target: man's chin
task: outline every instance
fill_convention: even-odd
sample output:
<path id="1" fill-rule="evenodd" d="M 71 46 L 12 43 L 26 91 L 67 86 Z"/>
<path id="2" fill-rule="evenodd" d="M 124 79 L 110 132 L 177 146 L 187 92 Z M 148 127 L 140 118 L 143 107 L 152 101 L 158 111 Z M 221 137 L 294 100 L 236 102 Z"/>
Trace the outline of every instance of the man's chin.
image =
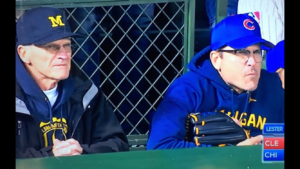
<path id="1" fill-rule="evenodd" d="M 62 75 L 58 76 L 56 74 L 55 79 L 59 80 L 63 80 L 68 78 L 69 76 L 69 74 L 60 74 Z"/>
<path id="2" fill-rule="evenodd" d="M 253 85 L 249 85 L 245 88 L 243 89 L 247 91 L 252 91 L 256 90 L 258 85 L 257 84 L 255 85 L 254 83 Z"/>

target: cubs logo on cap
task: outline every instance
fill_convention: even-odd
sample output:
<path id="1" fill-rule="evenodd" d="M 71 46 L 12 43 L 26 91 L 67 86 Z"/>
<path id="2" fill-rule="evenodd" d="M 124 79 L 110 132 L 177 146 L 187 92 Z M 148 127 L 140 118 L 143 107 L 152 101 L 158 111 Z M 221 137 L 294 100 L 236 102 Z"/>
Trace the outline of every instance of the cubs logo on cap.
<path id="1" fill-rule="evenodd" d="M 254 23 L 253 25 L 254 22 L 250 19 L 245 19 L 243 23 L 245 28 L 249 30 L 254 30 L 255 28 Z"/>

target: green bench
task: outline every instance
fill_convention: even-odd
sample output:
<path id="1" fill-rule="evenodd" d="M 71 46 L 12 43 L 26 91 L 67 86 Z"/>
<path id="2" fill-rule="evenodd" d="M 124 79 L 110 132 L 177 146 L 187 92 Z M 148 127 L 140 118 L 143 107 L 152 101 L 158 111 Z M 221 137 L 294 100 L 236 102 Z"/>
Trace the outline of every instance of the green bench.
<path id="1" fill-rule="evenodd" d="M 144 135 L 129 135 L 127 136 L 130 147 L 130 151 L 145 150 L 146 150 L 146 146 L 148 139 L 148 135 L 146 134 L 142 134 Z"/>

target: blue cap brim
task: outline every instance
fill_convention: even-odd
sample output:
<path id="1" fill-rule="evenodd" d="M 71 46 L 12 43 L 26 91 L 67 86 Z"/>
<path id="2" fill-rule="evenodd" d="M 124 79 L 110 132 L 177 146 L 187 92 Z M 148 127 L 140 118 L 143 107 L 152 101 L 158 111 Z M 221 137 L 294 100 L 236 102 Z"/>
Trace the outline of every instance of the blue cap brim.
<path id="1" fill-rule="evenodd" d="M 229 46 L 235 49 L 241 49 L 246 48 L 252 45 L 257 44 L 261 44 L 261 48 L 264 50 L 268 50 L 274 48 L 275 45 L 274 44 L 259 37 L 255 36 L 245 36 L 247 37 L 240 38 L 232 41 L 226 44 Z"/>
<path id="2" fill-rule="evenodd" d="M 84 35 L 74 33 L 70 32 L 67 32 L 63 31 L 64 32 L 56 32 L 53 34 L 47 37 L 43 37 L 43 38 L 32 43 L 32 44 L 37 45 L 41 45 L 45 44 L 58 40 L 69 37 L 84 37 Z"/>

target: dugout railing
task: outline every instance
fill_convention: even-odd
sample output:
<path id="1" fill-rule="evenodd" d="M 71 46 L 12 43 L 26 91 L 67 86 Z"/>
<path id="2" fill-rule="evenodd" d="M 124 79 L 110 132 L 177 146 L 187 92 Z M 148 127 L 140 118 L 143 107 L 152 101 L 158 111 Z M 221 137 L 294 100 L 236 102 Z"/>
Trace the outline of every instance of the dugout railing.
<path id="1" fill-rule="evenodd" d="M 102 29 L 100 41 L 94 41 L 92 35 L 93 31 L 87 36 L 85 40 L 92 40 L 96 46 L 95 49 L 100 50 L 100 62 L 98 65 L 89 54 L 82 48 L 82 43 L 78 43 L 75 39 L 71 39 L 76 46 L 73 52 L 73 56 L 77 53 L 81 51 L 86 58 L 85 62 L 77 63 L 74 59 L 72 60 L 91 80 L 98 72 L 100 75 L 100 86 L 109 102 L 112 106 L 122 126 L 128 137 L 131 146 L 131 150 L 141 150 L 145 149 L 151 116 L 151 112 L 155 111 L 158 104 L 171 83 L 179 76 L 187 70 L 186 66 L 188 62 L 194 55 L 195 33 L 207 32 L 209 29 L 195 29 L 195 10 L 196 0 L 24 0 L 22 1 L 16 0 L 16 11 L 23 11 L 34 7 L 43 6 L 49 6 L 61 8 L 66 12 L 68 18 L 78 23 L 78 27 L 74 28 L 75 32 L 80 29 L 83 21 L 76 21 L 76 17 L 73 16 L 74 11 L 80 8 L 85 9 L 86 15 L 90 15 L 91 11 L 97 9 L 102 11 L 103 17 L 99 20 L 93 20 L 97 23 L 96 27 Z M 134 6 L 145 12 L 150 5 L 155 5 L 153 18 L 145 15 L 150 20 L 149 25 L 142 29 L 137 23 L 139 16 L 131 17 L 128 11 Z M 126 26 L 130 28 L 134 27 L 141 32 L 136 39 L 132 39 L 127 35 L 128 31 L 122 29 L 120 20 L 125 16 L 131 20 L 131 24 Z M 217 22 L 225 17 L 227 0 L 217 0 Z M 127 51 L 119 47 L 119 43 L 126 38 L 130 46 Z M 140 49 L 136 42 L 142 39 L 148 42 L 148 46 Z M 84 68 L 88 62 L 95 68 L 91 73 L 84 72 Z M 138 51 L 139 55 L 134 60 L 128 56 L 132 50 Z M 114 9 L 118 9 L 121 13 L 117 18 L 110 12 Z M 118 34 L 122 34 L 118 38 L 114 38 L 112 29 L 117 29 Z M 118 59 L 114 58 L 116 50 L 124 56 Z M 144 67 L 137 66 L 142 59 L 146 63 Z M 116 71 L 119 75 L 117 80 L 112 80 Z M 127 90 L 120 89 L 123 84 L 127 84 Z M 126 60 L 127 68 L 120 66 Z M 138 77 L 133 81 L 130 76 Z M 134 100 L 130 95 L 134 92 Z M 131 71 L 136 73 L 134 75 L 130 75 Z M 104 24 L 110 22 L 109 26 Z"/>

